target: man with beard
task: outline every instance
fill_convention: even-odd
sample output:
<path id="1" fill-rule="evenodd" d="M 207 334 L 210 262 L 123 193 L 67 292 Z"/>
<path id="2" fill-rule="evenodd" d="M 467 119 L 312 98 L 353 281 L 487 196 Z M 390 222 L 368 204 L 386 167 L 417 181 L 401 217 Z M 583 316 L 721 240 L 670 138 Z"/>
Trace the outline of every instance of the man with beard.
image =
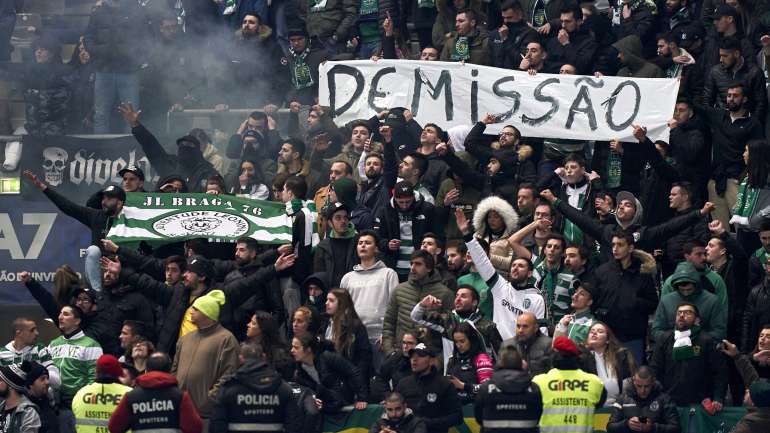
<path id="1" fill-rule="evenodd" d="M 397 392 L 393 392 L 388 395 L 384 401 L 384 414 L 369 428 L 369 433 L 426 433 L 425 421 L 415 415 L 411 408 L 408 408 L 403 396 Z"/>
<path id="2" fill-rule="evenodd" d="M 60 431 L 64 433 L 75 433 L 75 419 L 71 408 L 73 399 L 78 390 L 89 383 L 91 379 L 95 376 L 97 359 L 102 355 L 102 349 L 96 341 L 85 335 L 81 329 L 83 314 L 80 308 L 70 305 L 65 305 L 60 310 L 58 322 L 62 335 L 52 340 L 48 347 L 54 363 L 59 369 L 62 381 L 62 385 L 60 389 L 59 421 Z"/>
<path id="3" fill-rule="evenodd" d="M 291 245 L 282 245 L 277 250 L 271 249 L 259 254 L 259 246 L 257 240 L 249 237 L 241 237 L 236 241 L 235 260 L 212 260 L 217 280 L 223 279 L 223 287 L 227 287 L 240 280 L 254 275 L 267 266 L 274 262 L 281 254 L 291 254 Z M 272 290 L 259 290 L 244 303 L 239 305 L 234 312 L 236 323 L 245 324 L 252 312 L 257 310 L 270 312 L 277 323 L 281 323 L 287 318 L 280 292 Z M 244 337 L 236 332 L 236 337 Z"/>
<path id="4" fill-rule="evenodd" d="M 714 106 L 718 108 L 725 108 L 725 98 L 728 86 L 735 82 L 743 82 L 748 93 L 750 102 L 748 106 L 752 115 L 763 121 L 767 110 L 767 100 L 764 73 L 747 59 L 739 41 L 731 36 L 722 40 L 719 46 L 719 64 L 712 67 L 707 72 L 704 88 L 705 103 L 709 106 Z"/>
<path id="5" fill-rule="evenodd" d="M 37 433 L 42 423 L 37 409 L 24 392 L 26 379 L 30 364 L 26 362 L 22 365 L 13 364 L 9 366 L 0 366 L 0 433 Z"/>
<path id="6" fill-rule="evenodd" d="M 531 262 L 521 257 L 514 259 L 511 264 L 509 281 L 505 279 L 496 271 L 478 239 L 474 237 L 470 229 L 470 223 L 461 210 L 456 210 L 455 215 L 458 227 L 463 234 L 470 255 L 479 275 L 483 278 L 489 288 L 493 305 L 493 313 L 489 320 L 493 318 L 498 323 L 514 323 L 519 316 L 525 312 L 532 312 L 534 317 L 541 320 L 545 318 L 546 308 L 543 296 L 529 283 L 533 270 Z M 513 330 L 507 327 L 503 327 L 498 332 L 503 339 L 508 339 L 514 336 Z"/>
<path id="7" fill-rule="evenodd" d="M 322 49 L 316 49 L 311 46 L 307 32 L 303 26 L 300 28 L 288 30 L 288 37 L 290 45 L 289 54 L 281 59 L 281 65 L 286 69 L 280 75 L 289 79 L 286 84 L 287 90 L 285 100 L 305 105 L 311 105 L 315 103 L 315 97 L 318 93 L 318 66 L 327 59 L 327 51 Z"/>
<path id="8" fill-rule="evenodd" d="M 477 291 L 471 286 L 466 285 L 457 288 L 454 303 L 454 309 L 448 313 L 437 312 L 441 307 L 441 300 L 431 295 L 426 296 L 413 308 L 410 317 L 416 322 L 442 334 L 447 340 L 451 340 L 455 329 L 460 323 L 469 322 L 476 331 L 488 355 L 499 351 L 502 340 L 495 323 L 484 317 L 478 307 L 480 299 Z"/>
<path id="9" fill-rule="evenodd" d="M 357 204 L 365 206 L 370 209 L 374 215 L 379 215 L 388 204 L 391 189 L 395 187 L 398 168 L 395 158 L 390 158 L 384 159 L 382 154 L 378 153 L 367 153 L 365 157 L 364 164 L 365 179 L 361 182 L 360 190 L 357 196 Z M 391 147 L 392 152 L 392 143 L 385 145 Z"/>
<path id="10" fill-rule="evenodd" d="M 415 250 L 415 245 L 421 245 L 423 237 L 429 230 L 429 225 L 434 219 L 434 206 L 424 200 L 417 198 L 412 184 L 407 181 L 401 181 L 395 187 L 394 195 L 390 203 L 376 215 L 374 226 L 380 237 L 380 249 L 384 254 L 384 259 L 387 265 L 394 268 L 399 275 L 400 281 L 405 281 L 410 271 L 410 256 Z"/>
<path id="11" fill-rule="evenodd" d="M 53 398 L 49 396 L 50 386 L 49 370 L 42 365 L 34 361 L 30 361 L 25 382 L 25 391 L 30 401 L 37 406 L 37 411 L 40 416 L 41 424 L 40 428 L 37 433 L 59 433 L 60 430 L 57 421 L 57 412 Z"/>
<path id="12" fill-rule="evenodd" d="M 271 156 L 277 152 L 280 147 L 282 139 L 273 118 L 262 111 L 255 111 L 250 113 L 247 119 L 243 121 L 235 133 L 230 138 L 225 153 L 228 158 L 238 161 L 245 159 L 253 159 L 260 162 L 263 172 L 269 180 L 275 176 L 275 169 Z M 272 170 L 265 166 L 266 161 L 272 161 L 273 165 Z"/>
<path id="13" fill-rule="evenodd" d="M 63 213 L 79 221 L 91 229 L 91 245 L 87 248 L 85 277 L 95 291 L 102 291 L 101 272 L 99 262 L 101 255 L 100 242 L 107 234 L 113 223 L 122 210 L 126 199 L 125 192 L 118 186 L 109 186 L 102 191 L 101 209 L 97 210 L 89 207 L 78 205 L 51 188 L 33 173 L 28 170 L 24 172 L 24 176 L 46 195 Z"/>
<path id="14" fill-rule="evenodd" d="M 670 129 L 669 143 L 672 155 L 677 164 L 677 169 L 681 175 L 681 180 L 691 183 L 690 200 L 691 204 L 698 205 L 704 202 L 707 196 L 706 186 L 709 175 L 710 157 L 706 143 L 705 128 L 699 116 L 695 116 L 692 103 L 686 99 L 679 99 L 675 106 L 673 118 L 667 123 Z"/>
<path id="15" fill-rule="evenodd" d="M 666 78 L 677 78 L 681 80 L 679 95 L 696 95 L 702 91 L 703 79 L 703 71 L 698 67 L 693 67 L 696 63 L 695 57 L 681 46 L 683 42 L 681 33 L 668 32 L 657 36 L 657 57 L 650 61 L 662 69 Z"/>
<path id="16" fill-rule="evenodd" d="M 439 143 L 443 142 L 444 132 L 439 126 L 431 123 L 425 125 L 420 136 L 420 145 L 415 153 L 424 156 L 427 162 L 427 166 L 424 173 L 420 177 L 421 186 L 429 191 L 432 199 L 438 192 L 441 182 L 446 178 L 446 174 L 448 167 L 447 163 L 440 157 L 436 149 Z M 432 204 L 436 204 L 433 200 Z"/>
<path id="17" fill-rule="evenodd" d="M 521 56 L 526 54 L 528 44 L 538 39 L 538 35 L 536 31 L 527 25 L 524 16 L 521 5 L 518 0 L 508 0 L 501 5 L 503 24 L 500 28 L 490 33 L 490 53 L 492 66 L 508 69 L 514 69 L 521 61 Z"/>
<path id="18" fill-rule="evenodd" d="M 178 150 L 176 155 L 169 154 L 158 141 L 156 137 L 139 122 L 140 111 L 135 111 L 132 103 L 120 104 L 119 109 L 125 120 L 131 127 L 131 132 L 147 156 L 153 168 L 163 177 L 172 174 L 179 174 L 183 176 L 190 192 L 205 192 L 207 180 L 214 175 L 219 174 L 210 162 L 205 160 L 201 143 L 194 136 L 186 135 L 176 140 Z"/>
<path id="19" fill-rule="evenodd" d="M 722 222 L 723 226 L 728 227 L 732 208 L 736 202 L 738 191 L 738 179 L 745 168 L 743 154 L 746 143 L 754 139 L 763 139 L 764 131 L 757 117 L 749 114 L 749 91 L 745 84 L 738 82 L 728 84 L 725 107 L 721 108 L 695 105 L 695 111 L 710 127 L 711 133 L 712 149 L 717 149 L 711 160 L 711 178 L 708 183 L 708 198 L 716 208 L 714 217 Z"/>
<path id="20" fill-rule="evenodd" d="M 222 71 L 216 68 L 212 77 L 216 82 L 215 86 L 217 90 L 215 102 L 225 104 L 229 107 L 261 107 L 276 100 L 280 100 L 282 96 L 273 84 L 272 80 L 264 78 L 275 76 L 277 64 L 274 59 L 279 59 L 281 52 L 273 35 L 273 30 L 263 22 L 256 12 L 248 12 L 243 16 L 240 28 L 234 33 L 234 38 L 221 52 L 224 56 L 220 61 L 224 67 Z"/>
<path id="21" fill-rule="evenodd" d="M 589 74 L 593 68 L 594 59 L 597 49 L 597 44 L 592 34 L 586 29 L 582 28 L 583 18 L 582 10 L 576 3 L 561 10 L 560 16 L 561 28 L 556 35 L 549 38 L 545 47 L 549 57 L 549 63 L 556 65 L 551 69 L 558 70 L 563 64 L 568 63 L 575 66 L 579 74 Z"/>
<path id="22" fill-rule="evenodd" d="M 666 393 L 670 395 L 677 406 L 703 405 L 711 414 L 720 411 L 727 386 L 727 370 L 725 358 L 717 347 L 717 341 L 709 334 L 701 330 L 698 307 L 690 303 L 681 303 L 676 310 L 675 328 L 666 337 L 659 340 L 655 346 L 650 364 Z"/>
<path id="23" fill-rule="evenodd" d="M 380 147 L 371 142 L 371 136 L 370 128 L 367 122 L 358 120 L 352 123 L 351 130 L 350 141 L 342 147 L 341 153 L 333 157 L 324 160 L 325 166 L 334 162 L 346 162 L 352 167 L 356 167 L 359 163 L 361 157 L 368 143 L 370 152 L 375 147 Z M 353 177 L 357 182 L 361 182 L 360 166 L 358 170 L 354 170 Z M 323 172 L 328 171 L 324 169 Z"/>
<path id="24" fill-rule="evenodd" d="M 447 271 L 456 279 L 468 273 L 470 269 L 470 265 L 466 262 L 467 248 L 463 241 L 459 240 L 449 240 L 446 244 L 446 263 Z"/>
<path id="25" fill-rule="evenodd" d="M 451 32 L 444 42 L 443 49 L 441 53 L 441 60 L 446 61 L 465 62 L 480 65 L 491 65 L 491 61 L 489 51 L 489 41 L 485 32 L 480 31 L 477 27 L 477 14 L 471 9 L 462 9 L 457 12 L 455 20 L 455 32 Z"/>

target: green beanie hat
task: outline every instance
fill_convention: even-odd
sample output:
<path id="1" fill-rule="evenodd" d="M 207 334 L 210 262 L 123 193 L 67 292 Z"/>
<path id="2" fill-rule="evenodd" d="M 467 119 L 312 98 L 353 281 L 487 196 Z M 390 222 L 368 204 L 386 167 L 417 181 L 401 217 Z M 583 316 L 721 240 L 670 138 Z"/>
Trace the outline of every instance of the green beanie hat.
<path id="1" fill-rule="evenodd" d="M 351 210 L 355 208 L 356 202 L 357 186 L 354 180 L 347 178 L 341 178 L 334 181 L 331 186 L 337 197 L 337 201 L 342 203 Z"/>
<path id="2" fill-rule="evenodd" d="M 205 295 L 197 298 L 193 303 L 192 307 L 196 309 L 211 319 L 215 321 L 219 320 L 220 309 L 222 305 L 224 305 L 226 299 L 224 291 L 219 290 L 213 290 Z"/>

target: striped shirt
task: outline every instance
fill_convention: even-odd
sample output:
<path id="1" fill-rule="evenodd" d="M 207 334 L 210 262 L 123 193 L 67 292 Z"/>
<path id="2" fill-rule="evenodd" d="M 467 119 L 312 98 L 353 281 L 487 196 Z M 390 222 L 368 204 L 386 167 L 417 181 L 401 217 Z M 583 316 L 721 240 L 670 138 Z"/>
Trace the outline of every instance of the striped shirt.
<path id="1" fill-rule="evenodd" d="M 61 376 L 61 396 L 63 401 L 71 400 L 80 388 L 90 383 L 95 379 L 96 361 L 102 354 L 102 349 L 96 341 L 85 335 L 82 330 L 68 338 L 60 336 L 53 340 L 48 347 L 54 363 L 59 369 Z"/>
<path id="2" fill-rule="evenodd" d="M 58 368 L 54 363 L 47 347 L 37 344 L 24 347 L 21 351 L 16 351 L 12 341 L 0 348 L 0 366 L 7 366 L 13 364 L 20 364 L 24 361 L 33 361 L 38 363 L 45 367 L 48 371 L 49 383 L 52 388 L 57 389 L 60 387 L 61 383 L 60 373 Z"/>

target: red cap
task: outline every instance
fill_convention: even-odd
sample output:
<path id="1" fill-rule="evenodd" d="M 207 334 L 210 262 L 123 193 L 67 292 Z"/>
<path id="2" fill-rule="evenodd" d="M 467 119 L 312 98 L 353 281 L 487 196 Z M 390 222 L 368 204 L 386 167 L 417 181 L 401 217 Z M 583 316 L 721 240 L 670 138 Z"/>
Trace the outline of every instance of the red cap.
<path id="1" fill-rule="evenodd" d="M 560 352 L 564 354 L 570 354 L 574 356 L 579 356 L 580 352 L 577 346 L 572 340 L 567 337 L 563 336 L 559 336 L 554 339 L 553 344 L 553 350 Z"/>
<path id="2" fill-rule="evenodd" d="M 111 376 L 117 378 L 121 377 L 123 374 L 123 370 L 117 358 L 112 355 L 106 354 L 101 356 L 97 361 L 96 365 L 96 369 L 97 375 L 102 376 Z"/>

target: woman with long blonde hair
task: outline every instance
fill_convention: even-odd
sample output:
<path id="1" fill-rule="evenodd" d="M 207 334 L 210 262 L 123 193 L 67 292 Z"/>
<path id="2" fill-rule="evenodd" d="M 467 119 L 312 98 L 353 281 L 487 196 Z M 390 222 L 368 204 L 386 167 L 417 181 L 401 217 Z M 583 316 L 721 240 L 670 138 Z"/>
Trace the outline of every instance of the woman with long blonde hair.
<path id="1" fill-rule="evenodd" d="M 636 364 L 632 353 L 621 345 L 608 325 L 603 322 L 598 321 L 590 327 L 585 345 L 590 353 L 584 363 L 585 371 L 596 374 L 604 383 L 607 394 L 607 401 L 604 406 L 611 406 L 621 393 L 623 380 L 633 375 L 636 369 Z"/>

